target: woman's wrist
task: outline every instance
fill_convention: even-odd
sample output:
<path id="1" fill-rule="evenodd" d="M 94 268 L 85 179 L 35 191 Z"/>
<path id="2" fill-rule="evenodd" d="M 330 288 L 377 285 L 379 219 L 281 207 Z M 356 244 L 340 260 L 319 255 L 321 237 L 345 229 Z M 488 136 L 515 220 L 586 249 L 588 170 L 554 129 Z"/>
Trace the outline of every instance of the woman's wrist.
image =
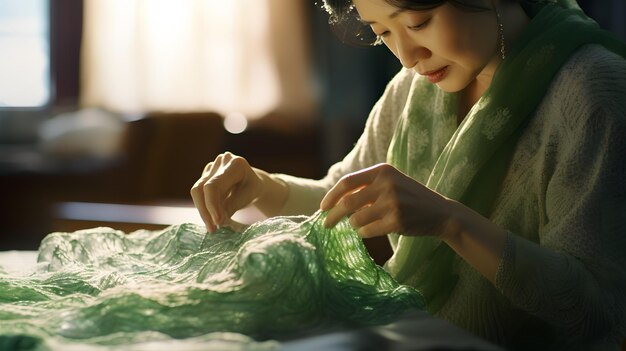
<path id="1" fill-rule="evenodd" d="M 251 203 L 260 210 L 264 214 L 269 217 L 278 215 L 286 202 L 288 194 L 288 185 L 280 179 L 262 170 L 254 169 L 255 172 L 260 180 L 260 192 L 258 197 Z"/>
<path id="2" fill-rule="evenodd" d="M 445 219 L 442 224 L 440 233 L 439 238 L 450 246 L 454 244 L 454 242 L 458 241 L 463 231 L 463 222 L 461 212 L 463 205 L 453 200 L 448 200 L 449 210 Z"/>
<path id="3" fill-rule="evenodd" d="M 451 210 L 448 218 L 444 223 L 441 238 L 445 243 L 453 249 L 456 253 L 488 279 L 494 283 L 498 266 L 500 263 L 506 240 L 506 231 L 471 209 L 456 201 L 450 200 L 450 206 Z"/>

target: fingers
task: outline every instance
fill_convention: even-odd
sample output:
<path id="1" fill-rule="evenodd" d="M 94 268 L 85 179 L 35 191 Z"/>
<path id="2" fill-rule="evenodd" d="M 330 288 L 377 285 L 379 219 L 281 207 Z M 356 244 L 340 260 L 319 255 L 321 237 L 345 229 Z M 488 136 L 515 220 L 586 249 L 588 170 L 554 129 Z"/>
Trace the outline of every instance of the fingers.
<path id="1" fill-rule="evenodd" d="M 368 238 L 385 235 L 394 232 L 401 232 L 401 227 L 398 221 L 398 217 L 395 212 L 383 204 L 384 201 L 378 201 L 371 205 L 369 205 L 360 209 L 349 217 L 349 222 L 352 227 L 356 229 L 359 235 L 363 238 Z"/>
<path id="2" fill-rule="evenodd" d="M 222 204 L 223 212 L 226 218 L 227 219 L 233 217 L 234 213 L 250 204 L 254 199 L 245 189 L 240 189 L 239 185 L 235 187 L 227 197 Z"/>
<path id="3" fill-rule="evenodd" d="M 244 177 L 247 163 L 244 159 L 227 152 L 218 156 L 215 160 L 207 165 L 204 170 L 202 176 L 194 185 L 191 190 L 191 196 L 195 206 L 198 210 L 201 217 L 206 226 L 208 231 L 213 232 L 229 218 L 231 214 L 225 207 L 226 199 L 233 194 Z"/>
<path id="4" fill-rule="evenodd" d="M 211 232 L 215 231 L 220 222 L 218 216 L 215 214 L 219 211 L 215 207 L 220 205 L 217 201 L 218 196 L 215 194 L 215 190 L 210 189 L 215 187 L 210 184 L 218 172 L 224 172 L 223 167 L 221 167 L 232 158 L 232 154 L 228 153 L 224 153 L 217 156 L 213 162 L 209 163 L 205 169 L 205 173 L 201 179 L 201 184 L 200 184 L 202 195 L 198 200 L 203 212 L 205 212 L 208 218 L 207 228 Z"/>
<path id="5" fill-rule="evenodd" d="M 344 216 L 349 216 L 350 224 L 357 229 L 361 237 L 368 237 L 384 235 L 393 232 L 403 231 L 405 226 L 401 216 L 407 209 L 405 196 L 399 196 L 407 192 L 407 177 L 389 164 L 379 164 L 358 172 L 343 177 L 326 195 L 320 204 L 320 208 L 328 211 L 324 224 L 327 228 L 336 225 Z"/>
<path id="6" fill-rule="evenodd" d="M 395 171 L 392 166 L 385 164 L 378 164 L 362 170 L 345 176 L 334 186 L 329 191 L 320 203 L 320 209 L 325 210 L 330 210 L 324 223 L 326 227 L 332 227 L 344 216 L 348 215 L 363 207 L 374 203 L 381 192 L 379 188 L 382 185 L 379 178 Z"/>
<path id="7" fill-rule="evenodd" d="M 378 192 L 371 186 L 364 186 L 354 190 L 350 193 L 343 196 L 339 203 L 330 209 L 325 220 L 324 225 L 328 228 L 332 227 L 338 223 L 342 218 L 358 211 L 364 210 L 365 207 L 374 203 L 378 196 Z"/>
<path id="8" fill-rule="evenodd" d="M 386 201 L 377 201 L 372 204 L 368 204 L 360 208 L 352 214 L 348 213 L 343 215 L 338 215 L 332 219 L 332 223 L 329 227 L 333 226 L 346 215 L 349 215 L 349 222 L 352 227 L 356 229 L 359 235 L 364 238 L 368 238 L 385 235 L 392 232 L 397 232 L 401 231 L 401 224 L 398 220 L 396 213 L 387 206 L 382 203 Z M 343 200 L 334 208 L 329 213 L 343 206 Z"/>
<path id="9" fill-rule="evenodd" d="M 381 219 L 376 220 L 358 228 L 358 233 L 360 237 L 365 238 L 369 238 L 386 235 L 387 233 L 397 232 L 393 225 L 393 220 L 388 216 Z"/>
<path id="10" fill-rule="evenodd" d="M 366 206 L 353 213 L 349 218 L 349 222 L 353 228 L 358 229 L 378 220 L 380 220 L 383 216 L 383 212 L 382 212 L 378 203 Z"/>
<path id="11" fill-rule="evenodd" d="M 320 204 L 320 209 L 325 211 L 334 207 L 346 194 L 354 192 L 360 188 L 372 183 L 372 182 L 376 177 L 378 172 L 377 165 L 358 172 L 352 173 L 341 178 L 328 192 L 322 200 Z"/>
<path id="12" fill-rule="evenodd" d="M 215 224 L 212 219 L 207 209 L 204 199 L 204 195 L 202 189 L 205 179 L 201 178 L 195 183 L 190 192 L 194 205 L 198 211 L 209 232 L 213 232 L 217 229 Z"/>
<path id="13" fill-rule="evenodd" d="M 233 167 L 229 164 L 233 161 L 230 160 L 214 175 L 203 184 L 203 191 L 205 204 L 214 224 L 220 226 L 230 217 L 225 207 L 226 201 L 229 196 L 236 193 L 236 188 L 243 179 L 244 173 L 241 167 Z"/>

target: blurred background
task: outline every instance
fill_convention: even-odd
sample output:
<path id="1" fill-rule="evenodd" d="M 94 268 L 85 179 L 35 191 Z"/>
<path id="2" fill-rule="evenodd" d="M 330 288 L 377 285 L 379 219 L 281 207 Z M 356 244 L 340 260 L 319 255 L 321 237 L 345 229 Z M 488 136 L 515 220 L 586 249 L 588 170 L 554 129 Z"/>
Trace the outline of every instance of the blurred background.
<path id="1" fill-rule="evenodd" d="M 192 208 L 189 190 L 206 164 L 226 149 L 247 158 L 252 165 L 270 171 L 314 178 L 323 177 L 328 166 L 344 157 L 359 136 L 371 107 L 400 66 L 384 47 L 356 47 L 341 42 L 329 26 L 320 1 L 301 0 L 0 0 L 0 250 L 36 249 L 41 239 L 51 231 L 70 231 L 104 225 L 130 232 L 139 228 L 156 229 L 169 224 L 200 220 Z M 624 0 L 579 1 L 582 7 L 604 27 L 626 40 L 626 8 Z M 253 220 L 258 214 L 247 212 L 242 216 Z"/>

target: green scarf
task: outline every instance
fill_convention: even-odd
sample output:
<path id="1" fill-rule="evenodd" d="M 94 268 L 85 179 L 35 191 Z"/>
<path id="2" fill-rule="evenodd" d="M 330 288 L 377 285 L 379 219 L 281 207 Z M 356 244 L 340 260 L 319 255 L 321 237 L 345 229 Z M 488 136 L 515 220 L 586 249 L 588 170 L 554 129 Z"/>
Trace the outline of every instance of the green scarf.
<path id="1" fill-rule="evenodd" d="M 457 94 L 445 93 L 423 79 L 416 79 L 411 88 L 409 104 L 401 116 L 387 156 L 388 162 L 434 191 L 460 202 L 488 218 L 517 141 L 528 121 L 542 100 L 559 69 L 578 48 L 589 43 L 598 43 L 626 58 L 626 46 L 609 33 L 601 30 L 595 22 L 584 15 L 574 1 L 560 0 L 527 5 L 526 9 L 532 19 L 498 68 L 489 88 L 468 114 L 460 126 L 456 127 Z M 434 313 L 444 305 L 456 284 L 458 277 L 457 269 L 460 257 L 437 237 L 438 233 L 432 233 L 433 237 L 416 237 L 389 235 L 395 253 L 386 264 L 386 268 L 399 282 L 416 287 L 426 299 L 428 310 Z M 423 97 L 433 97 L 433 101 Z"/>

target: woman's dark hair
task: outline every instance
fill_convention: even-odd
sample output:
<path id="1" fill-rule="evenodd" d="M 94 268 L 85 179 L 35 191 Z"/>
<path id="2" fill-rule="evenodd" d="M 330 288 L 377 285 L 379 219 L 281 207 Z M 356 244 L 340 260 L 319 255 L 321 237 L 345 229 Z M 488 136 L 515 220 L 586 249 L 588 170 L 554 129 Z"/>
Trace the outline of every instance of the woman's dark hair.
<path id="1" fill-rule="evenodd" d="M 323 8 L 329 15 L 329 21 L 336 35 L 344 42 L 361 46 L 368 46 L 377 44 L 377 39 L 369 27 L 361 23 L 351 0 L 323 0 Z M 384 0 L 389 4 L 398 8 L 413 11 L 429 10 L 440 6 L 448 2 L 454 5 L 469 11 L 488 11 L 492 9 L 483 6 L 479 0 Z"/>

